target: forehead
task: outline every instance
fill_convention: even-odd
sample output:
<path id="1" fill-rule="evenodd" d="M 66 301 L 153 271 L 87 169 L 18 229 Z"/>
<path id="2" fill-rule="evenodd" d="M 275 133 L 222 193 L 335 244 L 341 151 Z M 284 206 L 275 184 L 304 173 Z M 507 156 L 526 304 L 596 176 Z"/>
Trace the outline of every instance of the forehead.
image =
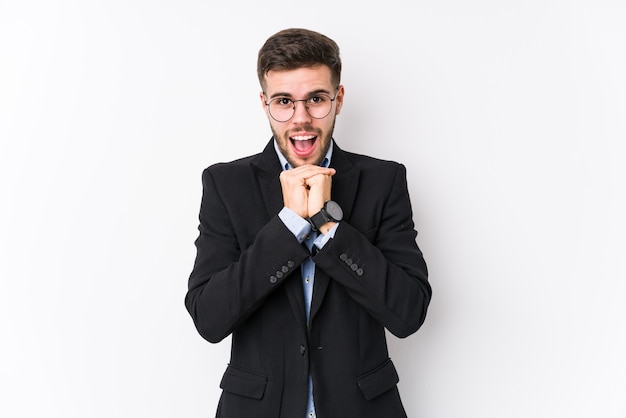
<path id="1" fill-rule="evenodd" d="M 269 97 L 280 95 L 286 95 L 295 97 L 304 96 L 312 92 L 316 92 L 325 91 L 330 93 L 333 90 L 331 72 L 330 68 L 326 66 L 318 66 L 316 67 L 306 67 L 290 70 L 271 70 L 265 76 L 265 94 Z"/>

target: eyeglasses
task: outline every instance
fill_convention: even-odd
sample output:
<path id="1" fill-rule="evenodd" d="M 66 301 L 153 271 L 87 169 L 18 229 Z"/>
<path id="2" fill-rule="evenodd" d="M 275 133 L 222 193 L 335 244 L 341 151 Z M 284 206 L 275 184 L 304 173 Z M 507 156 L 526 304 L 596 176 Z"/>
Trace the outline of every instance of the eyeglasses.
<path id="1" fill-rule="evenodd" d="M 306 111 L 312 118 L 319 119 L 325 118 L 331 111 L 333 101 L 337 98 L 338 90 L 333 98 L 325 93 L 315 93 L 305 99 L 297 100 L 293 100 L 287 97 L 277 97 L 265 103 L 268 108 L 270 116 L 278 122 L 287 122 L 295 115 L 296 102 L 304 102 Z"/>

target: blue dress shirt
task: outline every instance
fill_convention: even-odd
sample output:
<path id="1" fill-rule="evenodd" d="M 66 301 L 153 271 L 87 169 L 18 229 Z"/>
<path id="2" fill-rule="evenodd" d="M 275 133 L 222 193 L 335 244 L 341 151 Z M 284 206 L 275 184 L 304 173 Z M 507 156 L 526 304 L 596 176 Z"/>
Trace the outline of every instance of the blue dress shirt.
<path id="1" fill-rule="evenodd" d="M 334 236 L 339 224 L 336 224 L 326 235 L 318 235 L 317 231 L 313 231 L 309 222 L 298 215 L 289 208 L 284 207 L 279 213 L 279 217 L 300 243 L 304 243 L 310 251 L 314 244 L 319 250 Z M 313 291 L 315 271 L 315 265 L 310 256 L 301 266 L 302 279 L 307 321 L 308 322 Z M 308 396 L 307 411 L 306 418 L 316 418 L 313 396 L 313 387 L 311 374 L 309 374 Z M 282 167 L 285 171 L 292 168 L 274 141 L 274 146 Z M 319 165 L 328 168 L 332 154 L 333 146 L 332 140 L 329 149 L 325 157 Z"/>

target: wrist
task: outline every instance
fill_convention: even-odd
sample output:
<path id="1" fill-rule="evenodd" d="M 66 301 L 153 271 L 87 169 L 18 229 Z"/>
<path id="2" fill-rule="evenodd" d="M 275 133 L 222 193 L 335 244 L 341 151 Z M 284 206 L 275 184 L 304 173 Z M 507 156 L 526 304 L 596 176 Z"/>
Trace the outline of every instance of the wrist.
<path id="1" fill-rule="evenodd" d="M 324 224 L 319 228 L 319 232 L 323 235 L 325 235 L 331 231 L 333 227 L 338 223 L 336 222 L 331 221 Z"/>

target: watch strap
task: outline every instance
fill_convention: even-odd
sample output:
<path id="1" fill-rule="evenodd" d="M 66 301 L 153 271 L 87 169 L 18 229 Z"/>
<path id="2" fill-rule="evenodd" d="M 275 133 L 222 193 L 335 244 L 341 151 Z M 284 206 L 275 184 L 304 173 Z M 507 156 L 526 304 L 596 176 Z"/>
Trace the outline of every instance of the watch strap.
<path id="1" fill-rule="evenodd" d="M 309 218 L 309 222 L 314 230 L 318 231 L 320 227 L 326 223 L 330 221 L 330 219 L 327 215 L 325 210 L 323 208 L 317 213 Z"/>

